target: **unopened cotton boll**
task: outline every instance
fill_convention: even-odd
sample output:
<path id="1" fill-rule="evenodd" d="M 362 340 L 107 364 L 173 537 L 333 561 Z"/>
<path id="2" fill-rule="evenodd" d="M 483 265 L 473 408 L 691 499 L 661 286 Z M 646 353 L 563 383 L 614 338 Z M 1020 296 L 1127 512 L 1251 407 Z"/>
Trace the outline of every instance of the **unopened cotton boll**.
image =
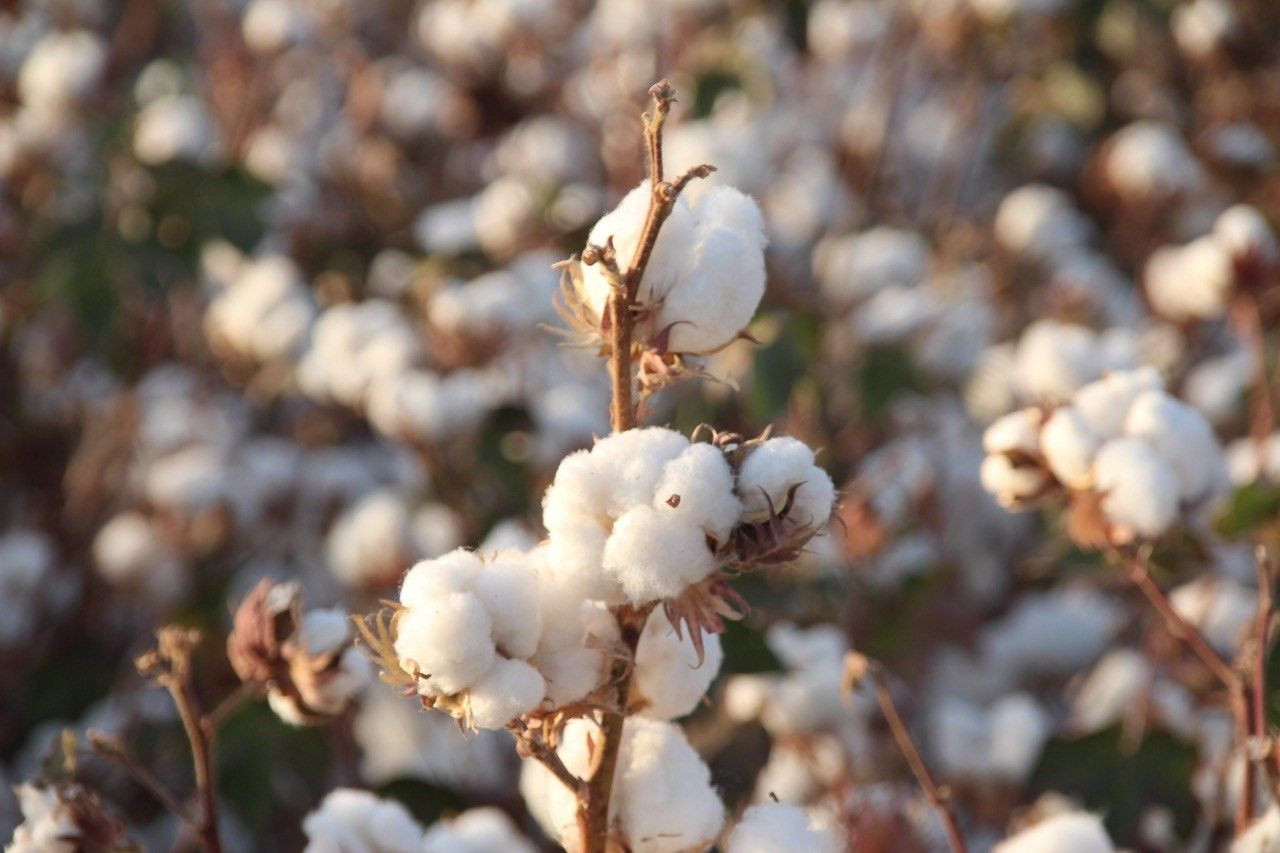
<path id="1" fill-rule="evenodd" d="M 1167 246 L 1156 250 L 1147 260 L 1143 276 L 1146 293 L 1152 308 L 1160 315 L 1176 321 L 1211 319 L 1223 315 L 1235 278 L 1230 254 L 1212 235 L 1199 238 L 1183 246 Z"/>
<path id="2" fill-rule="evenodd" d="M 993 226 L 997 240 L 1010 251 L 1036 259 L 1045 260 L 1061 255 L 1084 244 L 1090 235 L 1091 228 L 1086 217 L 1078 211 L 1066 193 L 1059 189 L 1042 184 L 1031 184 L 1018 188 L 1004 197 L 997 211 Z"/>
<path id="3" fill-rule="evenodd" d="M 786 436 L 769 439 L 751 450 L 738 471 L 738 493 L 743 502 L 744 519 L 760 521 L 787 508 L 787 517 L 802 525 L 816 527 L 825 524 L 831 514 L 835 498 L 834 485 L 829 475 L 815 464 L 815 452 L 798 439 Z"/>
<path id="4" fill-rule="evenodd" d="M 634 507 L 618 518 L 604 546 L 602 557 L 602 569 L 618 582 L 627 598 L 635 606 L 653 601 L 677 596 L 688 586 L 702 580 L 717 569 L 715 558 L 706 541 L 706 536 L 701 529 L 682 519 L 666 517 L 648 505 Z"/>
<path id="5" fill-rule="evenodd" d="M 659 719 L 673 719 L 691 713 L 701 700 L 718 672 L 724 658 L 719 635 L 707 634 L 702 637 L 703 653 L 701 660 L 689 632 L 700 628 L 687 626 L 680 637 L 661 608 L 657 608 L 648 618 L 636 652 L 634 687 L 644 703 L 640 713 Z"/>
<path id="6" fill-rule="evenodd" d="M 749 807 L 726 840 L 725 853 L 835 853 L 840 847 L 829 832 L 817 826 L 804 809 L 787 803 L 763 803 Z"/>
<path id="7" fill-rule="evenodd" d="M 422 842 L 420 853 L 535 853 L 536 848 L 533 843 L 520 834 L 519 830 L 505 812 L 492 806 L 470 808 L 455 816 L 442 819 L 428 827 Z"/>
<path id="8" fill-rule="evenodd" d="M 1188 503 L 1201 501 L 1218 490 L 1225 480 L 1225 465 L 1221 448 L 1209 424 L 1198 411 L 1160 390 L 1146 391 L 1135 399 L 1126 415 L 1124 433 L 1147 441 L 1173 470 L 1178 482 L 1178 498 Z"/>
<path id="9" fill-rule="evenodd" d="M 1113 538 L 1122 543 L 1139 538 L 1149 539 L 1159 537 L 1173 524 L 1178 514 L 1178 480 L 1173 468 L 1146 441 L 1134 438 L 1120 438 L 1109 441 L 1099 449 L 1094 465 L 1094 487 L 1102 496 L 1101 507 L 1114 526 Z"/>
<path id="10" fill-rule="evenodd" d="M 404 806 L 396 801 L 382 799 L 369 792 L 348 788 L 337 788 L 328 794 L 317 809 L 307 815 L 301 824 L 308 841 L 306 853 L 345 853 L 350 850 L 365 853 L 417 853 L 421 850 L 424 831 Z"/>
<path id="11" fill-rule="evenodd" d="M 1063 812 L 1047 818 L 994 846 L 993 853 L 1112 853 L 1115 849 L 1098 816 L 1083 812 Z"/>

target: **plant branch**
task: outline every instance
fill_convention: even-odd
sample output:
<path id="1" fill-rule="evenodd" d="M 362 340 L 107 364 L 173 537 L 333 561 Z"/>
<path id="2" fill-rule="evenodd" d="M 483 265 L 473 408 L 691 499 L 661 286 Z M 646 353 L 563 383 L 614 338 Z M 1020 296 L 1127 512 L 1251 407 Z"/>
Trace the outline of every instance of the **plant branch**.
<path id="1" fill-rule="evenodd" d="M 198 824 L 187 809 L 169 792 L 155 775 L 129 755 L 122 740 L 118 737 L 96 730 L 89 730 L 85 735 L 92 748 L 83 754 L 88 757 L 94 757 L 113 762 L 126 771 L 137 783 L 168 810 L 194 830 L 198 830 Z"/>

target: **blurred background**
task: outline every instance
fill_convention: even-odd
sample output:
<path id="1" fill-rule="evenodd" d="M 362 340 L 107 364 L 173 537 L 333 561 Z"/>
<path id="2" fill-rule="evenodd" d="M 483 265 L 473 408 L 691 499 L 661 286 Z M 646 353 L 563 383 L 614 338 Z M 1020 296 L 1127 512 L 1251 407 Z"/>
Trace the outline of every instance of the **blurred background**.
<path id="1" fill-rule="evenodd" d="M 839 516 L 798 566 L 740 582 L 754 612 L 725 635 L 725 671 L 687 727 L 731 810 L 773 796 L 822 808 L 867 850 L 937 849 L 941 832 L 871 705 L 839 701 L 840 654 L 851 646 L 887 663 L 913 732 L 977 839 L 996 840 L 1054 791 L 1102 813 L 1116 842 L 1154 851 L 1215 843 L 1231 811 L 1229 723 L 1170 639 L 1098 556 L 1074 548 L 1053 513 L 1006 514 L 979 486 L 982 426 L 1025 403 L 1061 400 L 1107 370 L 1150 363 L 1217 428 L 1234 478 L 1210 525 L 1166 548 L 1201 627 L 1226 654 L 1240 643 L 1256 601 L 1249 540 L 1277 535 L 1280 437 L 1248 397 L 1259 355 L 1231 317 L 1188 309 L 1178 296 L 1200 287 L 1195 259 L 1156 271 L 1151 255 L 1205 234 L 1226 207 L 1247 202 L 1273 223 L 1280 212 L 1280 8 L 1268 0 L 833 0 L 717 3 L 706 0 L 8 0 L 0 4 L 0 839 L 21 819 L 9 786 L 37 776 L 63 728 L 115 731 L 175 791 L 191 787 L 187 746 L 168 697 L 135 674 L 133 660 L 165 621 L 204 628 L 197 687 L 211 705 L 237 684 L 222 650 L 232 607 L 263 577 L 300 580 L 307 605 L 371 612 L 412 562 L 462 545 L 492 548 L 538 540 L 540 496 L 561 457 L 609 429 L 603 364 L 555 336 L 556 261 L 582 248 L 588 228 L 645 174 L 639 116 L 650 84 L 667 76 L 679 92 L 665 142 L 669 174 L 704 161 L 762 205 L 768 229 L 768 295 L 745 340 L 707 359 L 706 370 L 727 383 L 688 382 L 654 399 L 648 419 L 689 432 L 701 422 L 753 436 L 768 425 L 809 442 L 843 493 Z M 226 721 L 218 763 L 229 849 L 300 849 L 300 821 L 336 783 L 367 786 L 401 801 L 424 821 L 475 803 L 495 803 L 530 828 L 513 781 L 517 762 L 504 733 L 460 734 L 451 720 L 373 684 L 341 725 L 294 729 L 256 701 Z M 77 772 L 148 848 L 167 849 L 177 824 L 112 763 L 87 759 Z M 1275 356 L 1275 278 L 1259 290 L 1263 363 Z"/>

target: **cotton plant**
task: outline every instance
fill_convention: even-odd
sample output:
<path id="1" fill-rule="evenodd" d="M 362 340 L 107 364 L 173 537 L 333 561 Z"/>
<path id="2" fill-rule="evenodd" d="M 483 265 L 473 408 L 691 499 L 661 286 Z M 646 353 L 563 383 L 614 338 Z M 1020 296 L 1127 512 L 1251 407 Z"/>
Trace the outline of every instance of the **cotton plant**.
<path id="1" fill-rule="evenodd" d="M 416 564 L 404 575 L 396 603 L 367 623 L 358 623 L 387 680 L 472 729 L 508 729 L 525 761 L 520 789 L 543 829 L 568 849 L 601 850 L 614 843 L 649 851 L 707 849 L 721 836 L 726 817 L 708 770 L 672 719 L 689 713 L 701 700 L 723 660 L 717 635 L 743 606 L 731 583 L 734 575 L 793 560 L 831 514 L 836 491 L 811 449 L 792 437 L 747 438 L 706 429 L 690 437 L 668 428 L 639 426 L 637 393 L 646 395 L 688 369 L 685 358 L 714 352 L 741 336 L 763 292 L 764 263 L 760 213 L 754 201 L 731 187 L 711 187 L 688 203 L 680 191 L 711 168 L 697 166 L 672 183 L 663 178 L 661 154 L 662 129 L 673 95 L 665 81 L 653 88 L 654 108 L 646 118 L 652 180 L 631 192 L 591 230 L 586 251 L 565 266 L 567 317 L 609 358 L 612 433 L 561 461 L 541 502 L 546 539 L 532 547 L 476 552 L 461 549 Z"/>

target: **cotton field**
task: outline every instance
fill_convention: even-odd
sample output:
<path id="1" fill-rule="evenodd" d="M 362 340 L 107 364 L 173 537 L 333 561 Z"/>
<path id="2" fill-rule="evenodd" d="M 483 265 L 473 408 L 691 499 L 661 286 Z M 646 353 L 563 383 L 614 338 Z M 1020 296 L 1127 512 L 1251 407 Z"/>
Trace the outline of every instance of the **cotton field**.
<path id="1" fill-rule="evenodd" d="M 338 853 L 899 853 L 1280 853 L 1280 184 L 1280 6 L 1261 0 L 21 0 L 0 4 L 0 839 L 11 852 L 152 850 Z"/>

